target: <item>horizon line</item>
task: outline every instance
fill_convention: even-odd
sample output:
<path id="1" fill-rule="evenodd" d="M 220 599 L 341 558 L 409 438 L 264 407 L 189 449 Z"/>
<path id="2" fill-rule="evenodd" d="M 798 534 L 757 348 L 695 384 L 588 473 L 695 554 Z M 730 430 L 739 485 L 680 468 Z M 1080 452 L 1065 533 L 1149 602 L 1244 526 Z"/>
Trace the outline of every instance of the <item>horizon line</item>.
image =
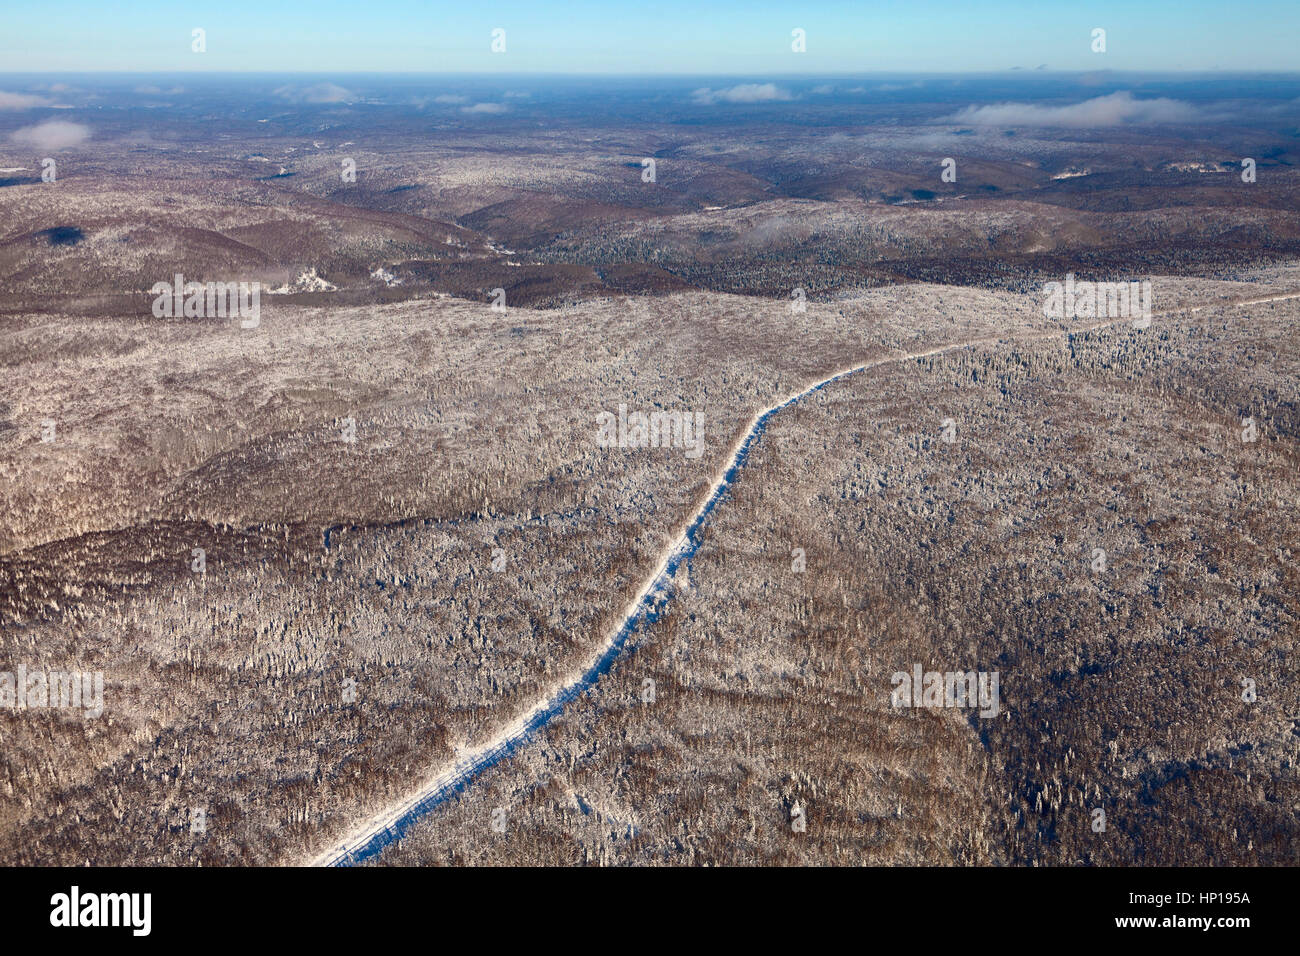
<path id="1" fill-rule="evenodd" d="M 689 71 L 637 72 L 535 70 L 462 70 L 458 71 L 380 70 L 142 70 L 116 69 L 86 70 L 0 70 L 0 76 L 92 75 L 280 76 L 477 76 L 558 76 L 656 78 L 668 77 L 803 78 L 894 76 L 996 76 L 1007 74 L 1086 76 L 1300 76 L 1300 69 L 1177 69 L 1155 70 L 1125 69 L 1051 69 L 1009 67 L 1001 69 L 929 71 L 925 70 L 830 71 L 770 72 L 743 73 L 739 72 Z"/>

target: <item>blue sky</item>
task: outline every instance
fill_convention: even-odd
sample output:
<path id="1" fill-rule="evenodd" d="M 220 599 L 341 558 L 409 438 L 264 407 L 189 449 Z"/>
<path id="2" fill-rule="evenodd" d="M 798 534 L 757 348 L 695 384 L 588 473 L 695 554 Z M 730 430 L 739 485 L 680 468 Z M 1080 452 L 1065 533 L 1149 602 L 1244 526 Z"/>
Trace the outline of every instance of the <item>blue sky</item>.
<path id="1" fill-rule="evenodd" d="M 1137 0 L 1106 2 L 1004 0 L 780 2 L 765 0 L 616 0 L 433 2 L 311 0 L 307 2 L 74 2 L 8 0 L 0 14 L 0 71 L 254 71 L 340 73 L 357 71 L 522 73 L 839 74 L 885 71 L 956 72 L 1046 67 L 1052 70 L 1300 70 L 1300 0 L 1263 0 L 1241 4 L 1218 0 Z M 1091 52 L 1091 30 L 1107 29 L 1107 53 Z M 191 30 L 206 29 L 207 53 L 191 53 Z M 490 53 L 491 30 L 506 29 L 506 53 Z M 806 30 L 807 53 L 791 52 L 791 30 Z"/>

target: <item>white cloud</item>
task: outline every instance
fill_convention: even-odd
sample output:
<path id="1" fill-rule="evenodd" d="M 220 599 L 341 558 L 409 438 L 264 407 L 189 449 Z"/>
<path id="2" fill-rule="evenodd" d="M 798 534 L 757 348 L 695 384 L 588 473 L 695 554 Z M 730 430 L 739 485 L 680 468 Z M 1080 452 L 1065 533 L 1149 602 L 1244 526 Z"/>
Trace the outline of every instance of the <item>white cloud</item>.
<path id="1" fill-rule="evenodd" d="M 823 84 L 816 87 L 812 88 L 810 92 L 817 95 L 828 95 L 834 92 L 834 87 L 829 84 Z"/>
<path id="2" fill-rule="evenodd" d="M 347 89 L 332 83 L 323 82 L 304 88 L 299 88 L 291 86 L 282 86 L 274 91 L 274 94 L 292 102 L 303 102 L 317 104 L 342 103 L 352 101 L 357 99 L 356 95 Z"/>
<path id="3" fill-rule="evenodd" d="M 60 120 L 48 120 L 37 125 L 21 128 L 10 134 L 10 140 L 15 144 L 34 148 L 38 150 L 56 150 L 78 145 L 90 136 L 90 128 L 84 125 Z"/>
<path id="4" fill-rule="evenodd" d="M 949 117 L 947 121 L 975 125 L 1059 127 L 1108 127 L 1129 124 L 1151 124 L 1192 122 L 1202 118 L 1200 111 L 1189 103 L 1166 98 L 1138 100 L 1130 92 L 1121 91 L 1070 105 L 1052 106 L 1011 102 L 985 106 L 971 106 Z"/>
<path id="5" fill-rule="evenodd" d="M 343 87 L 330 83 L 320 83 L 307 88 L 304 92 L 304 99 L 310 103 L 337 103 L 356 99 L 355 95 Z"/>
<path id="6" fill-rule="evenodd" d="M 468 102 L 468 97 L 461 95 L 447 94 L 443 94 L 434 98 L 434 102 L 442 104 L 460 104 Z"/>
<path id="7" fill-rule="evenodd" d="M 470 106 L 462 107 L 461 112 L 469 114 L 499 114 L 507 111 L 507 107 L 503 104 L 486 102 L 482 102 Z"/>
<path id="8" fill-rule="evenodd" d="M 764 84 L 742 84 L 725 89 L 713 90 L 706 87 L 695 90 L 692 94 L 692 98 L 695 103 L 703 105 L 711 105 L 718 102 L 737 103 L 750 103 L 780 101 L 786 101 L 792 99 L 789 92 L 771 83 Z"/>
<path id="9" fill-rule="evenodd" d="M 0 110 L 22 110 L 45 106 L 49 105 L 51 101 L 44 97 L 35 95 L 0 91 Z"/>

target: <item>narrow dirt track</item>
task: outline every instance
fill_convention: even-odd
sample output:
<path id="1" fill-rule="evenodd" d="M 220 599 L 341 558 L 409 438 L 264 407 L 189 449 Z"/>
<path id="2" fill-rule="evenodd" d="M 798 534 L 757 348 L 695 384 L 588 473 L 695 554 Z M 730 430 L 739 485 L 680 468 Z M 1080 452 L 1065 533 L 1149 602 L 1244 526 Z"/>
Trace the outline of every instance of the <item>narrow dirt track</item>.
<path id="1" fill-rule="evenodd" d="M 347 836 L 309 862 L 315 866 L 349 865 L 372 856 L 394 841 L 420 817 L 464 788 L 478 773 L 503 759 L 563 709 L 563 705 L 593 684 L 615 658 L 641 623 L 654 621 L 671 594 L 672 580 L 678 566 L 700 546 L 698 534 L 710 512 L 737 478 L 749 451 L 772 415 L 836 381 L 870 369 L 991 344 L 1012 337 L 996 334 L 916 352 L 904 353 L 866 362 L 831 374 L 756 414 L 731 450 L 703 500 L 627 606 L 619 621 L 589 658 L 585 666 L 497 734 L 424 783 L 408 797 L 356 825 Z M 1299 292 L 1155 312 L 1151 316 L 1193 313 L 1215 307 L 1237 307 L 1300 298 Z M 1132 323 L 1127 318 L 1066 330 L 1046 330 L 1019 337 L 1033 340 L 1087 332 Z"/>

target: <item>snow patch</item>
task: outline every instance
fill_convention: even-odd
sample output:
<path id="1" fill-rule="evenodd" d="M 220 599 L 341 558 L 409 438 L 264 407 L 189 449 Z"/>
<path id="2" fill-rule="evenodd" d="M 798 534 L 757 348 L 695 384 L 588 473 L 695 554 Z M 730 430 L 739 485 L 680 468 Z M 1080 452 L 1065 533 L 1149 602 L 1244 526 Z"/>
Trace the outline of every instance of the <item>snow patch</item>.
<path id="1" fill-rule="evenodd" d="M 308 292 L 318 292 L 337 291 L 337 286 L 327 281 L 318 275 L 316 267 L 312 267 L 299 273 L 293 282 L 273 289 L 267 290 L 267 294 L 292 294 Z"/>

